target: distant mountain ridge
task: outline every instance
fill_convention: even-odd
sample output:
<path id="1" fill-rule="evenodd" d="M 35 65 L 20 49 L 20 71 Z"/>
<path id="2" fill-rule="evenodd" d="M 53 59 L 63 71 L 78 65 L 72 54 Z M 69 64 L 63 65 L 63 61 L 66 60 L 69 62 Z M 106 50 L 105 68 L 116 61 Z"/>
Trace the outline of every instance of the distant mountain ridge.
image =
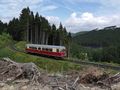
<path id="1" fill-rule="evenodd" d="M 83 32 L 76 33 L 73 38 L 73 41 L 80 45 L 84 46 L 97 47 L 104 47 L 114 45 L 120 45 L 120 27 L 112 26 L 108 27 L 106 27 L 102 29 L 96 29 L 91 31 Z"/>
<path id="2" fill-rule="evenodd" d="M 76 33 L 72 34 L 73 37 L 84 34 L 90 31 L 83 31 Z"/>

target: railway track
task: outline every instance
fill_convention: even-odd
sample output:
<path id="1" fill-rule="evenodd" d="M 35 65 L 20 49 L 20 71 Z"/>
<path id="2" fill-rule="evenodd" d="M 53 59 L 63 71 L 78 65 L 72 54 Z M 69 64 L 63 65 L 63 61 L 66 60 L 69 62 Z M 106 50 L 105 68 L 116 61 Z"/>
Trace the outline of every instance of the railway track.
<path id="1" fill-rule="evenodd" d="M 116 70 L 119 71 L 120 71 L 120 66 L 115 66 L 106 64 L 102 64 L 93 62 L 85 61 L 80 61 L 79 59 L 75 59 L 73 58 L 71 59 L 65 59 L 61 60 L 57 59 L 60 61 L 65 61 L 74 63 L 79 64 L 86 65 L 90 65 L 103 68 Z M 10 45 L 9 48 L 14 51 L 24 53 L 28 54 L 24 51 L 16 49 L 14 45 Z M 36 56 L 39 57 L 40 59 L 40 56 Z M 33 56 L 35 56 L 34 54 Z M 54 60 L 56 60 L 55 58 Z M 46 58 L 47 58 L 47 57 L 46 56 Z"/>

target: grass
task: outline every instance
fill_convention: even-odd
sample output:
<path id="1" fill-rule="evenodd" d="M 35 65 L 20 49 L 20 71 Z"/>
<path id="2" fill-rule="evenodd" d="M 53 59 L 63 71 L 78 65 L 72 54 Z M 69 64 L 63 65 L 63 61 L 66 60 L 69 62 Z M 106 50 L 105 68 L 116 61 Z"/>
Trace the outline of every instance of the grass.
<path id="1" fill-rule="evenodd" d="M 12 39 L 10 35 L 5 33 L 2 33 L 2 35 L 0 35 L 0 49 L 9 45 L 12 41 Z"/>
<path id="2" fill-rule="evenodd" d="M 48 58 L 40 57 L 27 54 L 13 51 L 8 47 L 4 47 L 6 48 L 0 49 L 0 55 L 1 59 L 3 57 L 8 57 L 17 62 L 24 63 L 32 62 L 34 63 L 40 68 L 47 71 L 52 73 L 55 72 L 60 72 L 58 73 L 65 72 L 71 70 L 76 70 L 81 71 L 84 69 L 82 68 L 88 67 L 88 68 L 92 66 L 88 65 L 84 66 L 83 65 L 71 63 L 66 61 L 52 60 L 54 59 Z M 105 69 L 105 73 L 106 72 L 113 74 L 117 73 L 118 71 L 113 70 L 109 69 Z"/>
<path id="3" fill-rule="evenodd" d="M 57 61 L 57 63 L 55 63 L 54 61 L 52 61 L 51 62 L 50 61 L 49 62 L 46 60 L 46 58 L 43 61 L 47 61 L 46 63 L 45 62 L 39 62 L 39 58 L 38 61 L 36 60 L 36 62 L 33 63 L 36 63 L 40 68 L 41 65 L 44 65 L 44 66 L 42 66 L 42 68 L 46 69 L 47 67 L 48 71 L 52 71 L 51 69 L 53 69 L 54 68 L 54 71 L 57 71 L 57 70 L 59 71 L 63 69 L 63 70 L 75 69 L 76 70 L 82 69 L 83 67 L 82 66 L 80 67 L 80 65 L 73 64 L 73 63 L 71 64 L 71 63 L 68 64 L 68 62 L 67 63 L 65 62 L 64 63 L 61 63 L 61 65 L 57 64 L 60 63 L 60 62 Z M 19 50 L 24 50 L 25 46 L 26 43 L 23 41 L 19 42 L 15 45 L 17 49 L 19 49 Z M 118 64 L 115 64 L 115 63 L 104 63 L 104 62 L 96 62 L 96 63 L 100 63 L 100 64 L 108 64 L 109 65 L 119 66 Z M 104 70 L 111 73 L 114 73 L 118 71 L 115 71 L 115 70 L 111 70 L 112 69 Z M 41 63 L 41 65 L 40 64 L 38 65 L 37 63 Z M 56 68 L 56 66 L 59 67 L 59 69 L 58 68 Z M 20 47 L 22 47 L 20 48 Z M 53 63 L 54 62 L 54 64 Z M 54 65 L 54 64 L 56 64 Z M 57 69 L 55 70 L 55 69 Z M 51 60 L 51 59 L 50 59 Z M 44 65 L 45 64 L 45 65 Z M 40 66 L 39 66 L 40 65 Z M 84 66 L 85 67 L 85 66 Z M 89 67 L 89 66 L 88 66 Z M 52 67 L 52 68 L 51 68 Z"/>
<path id="4" fill-rule="evenodd" d="M 38 67 L 48 71 L 49 72 L 58 72 L 72 70 L 79 70 L 83 67 L 77 64 L 70 63 L 66 61 L 61 61 L 55 60 L 48 58 L 40 57 L 27 54 L 19 52 L 17 52 L 13 50 L 10 49 L 9 46 L 11 44 L 12 40 L 8 34 L 5 34 L 0 36 L 1 37 L 3 38 L 0 38 L 0 47 L 1 45 L 0 52 L 0 58 L 7 57 L 8 57 L 13 60 L 17 62 L 24 63 L 31 62 L 35 63 Z M 26 42 L 24 41 L 19 41 L 21 42 L 17 42 L 15 45 L 16 48 L 20 50 L 24 50 Z"/>
<path id="5" fill-rule="evenodd" d="M 25 49 L 25 45 L 28 43 L 24 41 L 19 41 L 21 42 L 17 42 L 15 45 L 15 47 L 19 50 L 20 50 L 24 51 Z"/>
<path id="6" fill-rule="evenodd" d="M 34 63 L 39 67 L 43 69 L 48 71 L 49 72 L 58 72 L 72 70 L 78 70 L 82 69 L 82 66 L 78 65 L 80 64 L 75 64 L 64 61 L 53 60 L 51 59 L 42 57 L 34 56 L 28 54 L 17 52 L 12 51 L 12 50 L 7 47 L 6 47 L 0 50 L 0 55 L 1 59 L 3 57 L 8 57 L 17 62 L 23 63 L 32 62 Z"/>
<path id="7" fill-rule="evenodd" d="M 8 57 L 17 62 L 24 63 L 31 62 L 35 63 L 38 67 L 45 70 L 49 72 L 60 72 L 72 70 L 82 70 L 85 66 L 77 64 L 72 63 L 65 61 L 54 60 L 49 58 L 40 57 L 27 54 L 19 52 L 14 51 L 9 48 L 9 46 L 12 42 L 12 41 L 11 37 L 7 34 L 3 33 L 4 34 L 0 35 L 0 58 L 7 57 Z M 16 48 L 20 50 L 24 50 L 26 42 L 24 41 L 19 41 L 21 42 L 17 42 L 15 45 Z M 115 71 L 111 70 L 113 71 L 109 70 L 110 72 L 115 73 Z"/>

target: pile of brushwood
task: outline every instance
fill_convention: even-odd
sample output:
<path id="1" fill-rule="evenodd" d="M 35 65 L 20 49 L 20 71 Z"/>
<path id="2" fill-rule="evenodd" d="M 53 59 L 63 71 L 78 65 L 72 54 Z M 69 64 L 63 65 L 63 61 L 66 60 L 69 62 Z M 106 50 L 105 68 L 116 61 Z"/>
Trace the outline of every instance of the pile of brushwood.
<path id="1" fill-rule="evenodd" d="M 33 63 L 19 63 L 15 62 L 8 58 L 2 58 L 4 59 L 0 60 L 0 81 L 7 82 L 11 82 L 18 79 L 26 79 L 30 80 L 30 82 L 34 83 L 32 84 L 36 83 L 40 83 L 37 81 L 39 81 L 40 73 L 40 71 L 39 71 L 37 66 Z"/>
<path id="2" fill-rule="evenodd" d="M 80 90 L 78 89 L 77 89 L 79 85 L 83 85 L 86 86 L 86 85 L 91 87 L 93 86 L 97 86 L 103 88 L 111 88 L 112 85 L 120 82 L 120 73 L 114 74 L 116 75 L 111 76 L 108 74 L 99 69 L 100 68 L 92 67 L 91 68 L 81 71 L 72 71 L 66 72 L 62 74 L 49 74 L 46 72 L 42 70 L 38 69 L 38 67 L 33 63 L 19 63 L 15 62 L 8 58 L 2 58 L 4 59 L 0 60 L 0 82 L 9 83 L 9 82 L 13 82 L 17 80 L 23 80 L 27 79 L 28 81 L 27 83 L 39 85 L 39 84 L 43 86 L 47 86 L 51 88 L 51 90 Z"/>

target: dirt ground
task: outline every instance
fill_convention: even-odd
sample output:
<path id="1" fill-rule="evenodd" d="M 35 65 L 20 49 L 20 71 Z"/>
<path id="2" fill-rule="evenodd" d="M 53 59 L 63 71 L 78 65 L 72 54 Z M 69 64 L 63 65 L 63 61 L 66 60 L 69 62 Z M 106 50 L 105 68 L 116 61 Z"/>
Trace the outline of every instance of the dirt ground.
<path id="1" fill-rule="evenodd" d="M 95 67 L 84 68 L 86 69 L 82 71 L 72 71 L 66 72 L 62 74 L 58 73 L 50 74 L 42 70 L 38 69 L 36 65 L 33 63 L 19 63 L 15 62 L 8 58 L 3 58 L 5 59 L 0 60 L 0 90 L 120 90 L 120 73 L 113 75 L 112 76 L 107 73 L 105 73 L 102 69 Z"/>
<path id="2" fill-rule="evenodd" d="M 54 89 L 48 86 L 36 85 L 31 85 L 23 83 L 9 84 L 9 85 L 4 83 L 0 83 L 0 90 L 67 90 L 65 89 L 60 89 L 62 88 L 56 89 Z M 112 85 L 112 88 L 111 89 L 105 88 L 101 88 L 94 86 L 96 87 L 88 87 L 81 84 L 79 84 L 75 90 L 116 90 L 120 90 L 120 83 L 116 83 L 118 84 Z M 69 90 L 73 90 L 75 89 L 67 89 Z"/>

